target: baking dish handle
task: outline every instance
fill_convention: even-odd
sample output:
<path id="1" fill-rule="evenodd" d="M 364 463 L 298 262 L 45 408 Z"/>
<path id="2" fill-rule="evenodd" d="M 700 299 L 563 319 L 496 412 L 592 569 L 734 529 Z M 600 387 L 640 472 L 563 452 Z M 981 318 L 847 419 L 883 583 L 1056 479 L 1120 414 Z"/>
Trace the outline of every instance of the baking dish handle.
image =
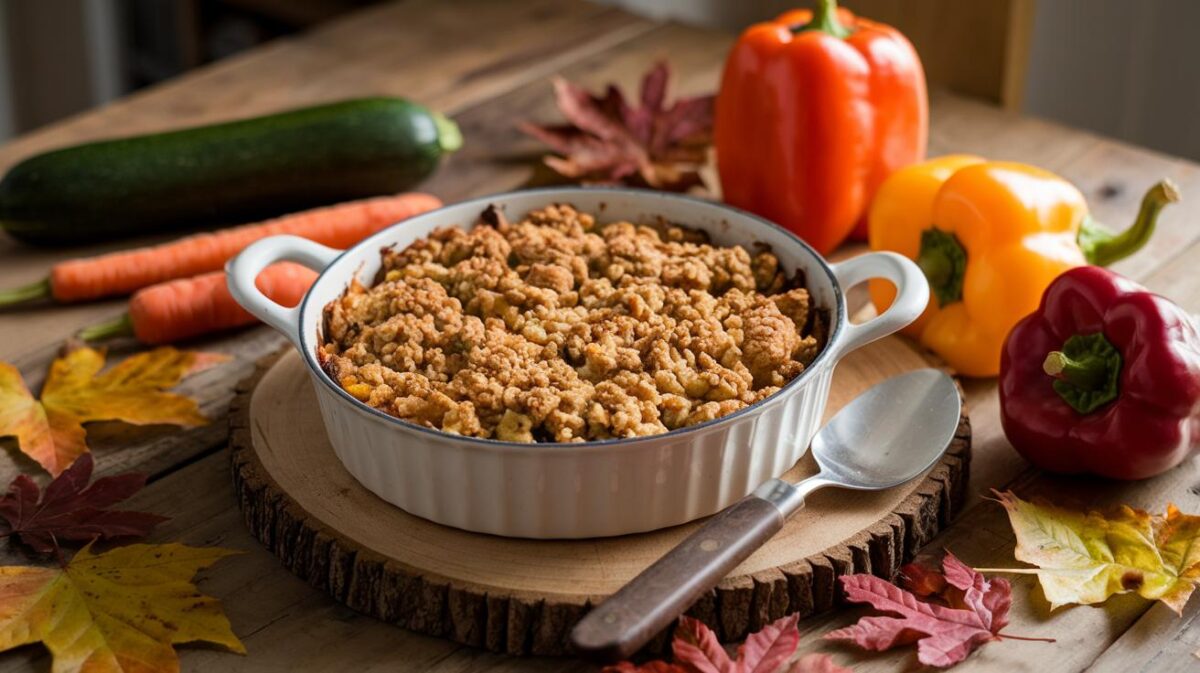
<path id="1" fill-rule="evenodd" d="M 891 306 L 880 315 L 866 322 L 857 325 L 846 322 L 840 339 L 834 344 L 836 359 L 858 348 L 901 329 L 914 321 L 922 314 L 929 300 L 930 293 L 927 280 L 920 268 L 912 260 L 892 252 L 870 252 L 833 265 L 833 271 L 843 293 L 853 286 L 874 278 L 884 278 L 896 286 L 896 296 Z"/>
<path id="2" fill-rule="evenodd" d="M 227 284 L 233 298 L 244 308 L 262 321 L 285 335 L 296 347 L 300 348 L 299 306 L 291 308 L 280 305 L 266 296 L 256 285 L 256 279 L 267 266 L 279 261 L 293 261 L 304 265 L 316 271 L 320 271 L 330 264 L 342 251 L 324 246 L 304 238 L 288 235 L 279 235 L 260 240 L 248 246 L 226 265 Z"/>

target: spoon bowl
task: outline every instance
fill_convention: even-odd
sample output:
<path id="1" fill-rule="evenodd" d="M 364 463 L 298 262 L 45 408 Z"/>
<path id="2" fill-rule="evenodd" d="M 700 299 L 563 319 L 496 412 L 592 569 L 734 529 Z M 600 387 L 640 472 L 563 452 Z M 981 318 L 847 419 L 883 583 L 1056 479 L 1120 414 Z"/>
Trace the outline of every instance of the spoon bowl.
<path id="1" fill-rule="evenodd" d="M 893 487 L 915 478 L 934 464 L 941 456 L 954 435 L 961 412 L 961 399 L 952 379 L 936 369 L 922 369 L 892 378 L 872 388 L 837 413 L 812 441 L 811 451 L 828 485 L 861 490 L 875 490 Z"/>

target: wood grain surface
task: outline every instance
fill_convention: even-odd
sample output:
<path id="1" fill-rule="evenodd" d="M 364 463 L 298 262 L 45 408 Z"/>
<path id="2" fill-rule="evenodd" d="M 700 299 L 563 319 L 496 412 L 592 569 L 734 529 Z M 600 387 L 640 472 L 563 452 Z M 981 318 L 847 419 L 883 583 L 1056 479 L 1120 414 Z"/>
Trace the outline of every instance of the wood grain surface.
<path id="1" fill-rule="evenodd" d="M 384 93 L 409 95 L 456 118 L 467 142 L 425 187 L 447 201 L 520 187 L 537 177 L 538 145 L 515 132 L 515 120 L 557 120 L 547 76 L 558 74 L 596 87 L 612 79 L 631 87 L 654 58 L 670 58 L 680 91 L 714 90 L 732 35 L 652 22 L 578 0 L 455 0 L 405 0 L 364 10 L 313 32 L 274 42 L 0 146 L 0 168 L 34 152 L 91 138 L 125 135 L 276 110 L 320 100 Z M 93 424 L 88 429 L 101 475 L 141 469 L 153 478 L 131 505 L 172 517 L 151 539 L 234 547 L 248 552 L 208 571 L 202 588 L 221 599 L 249 653 L 245 658 L 202 647 L 181 647 L 184 671 L 376 670 L 399 671 L 595 671 L 593 666 L 567 659 L 513 658 L 414 633 L 351 611 L 291 574 L 247 532 L 236 507 L 225 446 L 228 408 L 237 383 L 254 371 L 256 361 L 283 346 L 282 338 L 261 327 L 188 344 L 234 355 L 233 362 L 185 381 L 181 391 L 197 396 L 214 423 L 196 430 Z M 1039 164 L 1070 179 L 1086 194 L 1097 218 L 1121 229 L 1132 219 L 1142 192 L 1163 176 L 1179 182 L 1185 201 L 1165 211 L 1153 243 L 1115 268 L 1200 314 L 1200 168 L 1196 164 L 1037 119 L 1009 114 L 987 104 L 936 92 L 931 95 L 930 154 L 966 152 Z M 1056 645 L 1009 641 L 989 644 L 955 669 L 1010 671 L 1153 671 L 1196 670 L 1200 636 L 1195 600 L 1181 620 L 1137 597 L 1119 597 L 1101 607 L 1065 608 L 1051 613 L 1032 577 L 1016 576 L 1011 633 L 1058 638 Z M 973 566 L 1011 565 L 1014 540 L 1001 507 L 986 499 L 991 487 L 1096 505 L 1122 502 L 1158 510 L 1173 501 L 1185 511 L 1200 512 L 1200 468 L 1194 460 L 1156 479 L 1130 484 L 1056 478 L 1031 470 L 1011 449 L 1000 430 L 995 381 L 965 382 L 973 434 L 972 480 L 963 513 L 925 548 L 933 558 L 947 547 Z M 68 307 L 42 306 L 0 313 L 0 359 L 15 363 L 36 389 L 52 356 L 73 331 L 122 312 L 121 301 Z M 868 654 L 819 639 L 824 631 L 855 621 L 863 612 L 845 609 L 804 621 L 803 651 L 826 651 L 857 671 L 908 671 L 918 667 L 910 650 Z M 0 286 L 13 286 L 42 278 L 52 261 L 129 246 L 135 241 L 55 252 L 26 248 L 0 235 Z M 49 669 L 48 657 L 39 645 L 0 654 L 0 672 Z M 21 457 L 10 440 L 0 440 L 0 485 L 22 472 L 38 475 L 37 465 Z M 0 546 L 0 563 L 19 563 L 23 558 Z M 119 343 L 109 351 L 114 360 L 128 354 L 133 346 Z M 834 255 L 840 259 L 860 251 L 850 246 Z"/>

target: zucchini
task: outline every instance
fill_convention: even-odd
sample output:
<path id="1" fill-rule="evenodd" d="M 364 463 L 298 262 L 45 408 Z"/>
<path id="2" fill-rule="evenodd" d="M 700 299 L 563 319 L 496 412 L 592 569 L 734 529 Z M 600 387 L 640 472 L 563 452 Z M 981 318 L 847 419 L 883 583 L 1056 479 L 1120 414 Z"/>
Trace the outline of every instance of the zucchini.
<path id="1" fill-rule="evenodd" d="M 462 138 L 454 122 L 415 103 L 397 98 L 365 98 L 317 106 L 260 117 L 149 135 L 94 142 L 36 155 L 14 166 L 0 182 L 0 225 L 18 240 L 41 245 L 71 245 L 200 225 L 220 225 L 255 220 L 336 202 L 398 192 L 412 187 L 433 173 L 441 156 L 460 147 Z"/>

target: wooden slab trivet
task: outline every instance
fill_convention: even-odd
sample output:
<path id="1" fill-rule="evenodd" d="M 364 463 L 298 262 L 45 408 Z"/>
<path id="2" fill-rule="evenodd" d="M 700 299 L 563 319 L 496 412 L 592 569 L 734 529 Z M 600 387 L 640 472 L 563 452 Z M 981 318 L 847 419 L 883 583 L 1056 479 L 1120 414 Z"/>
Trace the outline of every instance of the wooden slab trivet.
<path id="1" fill-rule="evenodd" d="M 295 352 L 289 351 L 261 362 L 257 372 L 241 384 L 231 412 L 233 475 L 240 506 L 248 527 L 291 571 L 353 609 L 418 632 L 510 654 L 564 655 L 568 631 L 589 606 L 611 593 L 691 532 L 696 523 L 627 537 L 565 541 L 522 540 L 470 533 L 425 521 L 388 504 L 359 485 L 337 460 L 326 437 L 307 370 Z M 889 578 L 956 513 L 964 497 L 970 454 L 970 426 L 966 411 L 946 457 L 923 477 L 901 487 L 878 493 L 823 489 L 776 536 L 689 611 L 716 629 L 723 641 L 735 640 L 792 611 L 807 615 L 829 609 L 838 599 L 836 576 L 866 571 Z M 909 341 L 893 336 L 849 355 L 837 368 L 826 418 L 871 385 L 896 374 L 931 364 Z M 817 470 L 807 457 L 785 477 L 795 481 Z M 667 640 L 665 631 L 648 649 L 660 650 Z"/>

